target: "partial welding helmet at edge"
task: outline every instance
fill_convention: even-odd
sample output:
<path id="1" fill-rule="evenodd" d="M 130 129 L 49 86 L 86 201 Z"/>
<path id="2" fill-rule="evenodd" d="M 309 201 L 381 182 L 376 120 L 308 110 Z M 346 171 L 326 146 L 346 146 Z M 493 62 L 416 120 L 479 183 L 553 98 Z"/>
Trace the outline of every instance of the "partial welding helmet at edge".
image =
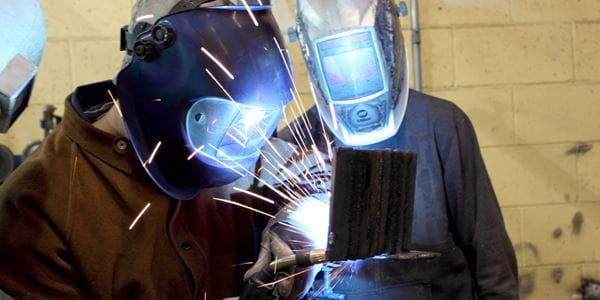
<path id="1" fill-rule="evenodd" d="M 408 59 L 402 34 L 400 28 L 398 10 L 392 0 L 296 0 L 297 24 L 298 36 L 310 76 L 316 103 L 320 114 L 328 127 L 342 143 L 351 146 L 370 145 L 387 139 L 395 135 L 401 125 L 406 109 L 409 90 Z"/>
<path id="2" fill-rule="evenodd" d="M 286 105 L 292 98 L 292 79 L 287 70 L 289 58 L 270 6 L 255 5 L 249 6 L 222 5 L 216 6 L 210 4 L 223 1 L 182 1 L 170 13 L 139 33 L 125 33 L 124 46 L 133 56 L 130 62 L 117 76 L 117 86 L 119 102 L 130 138 L 140 161 L 154 182 L 167 194 L 175 199 L 186 200 L 193 198 L 203 189 L 228 184 L 249 173 L 253 173 L 262 148 L 275 130 Z"/>
<path id="3" fill-rule="evenodd" d="M 42 9 L 38 0 L 20 0 L 18 1 L 0 1 L 0 11 L 2 15 L 0 22 L 0 39 L 3 43 L 0 47 L 0 133 L 6 133 L 25 109 L 27 107 L 38 71 L 46 41 L 46 27 Z"/>

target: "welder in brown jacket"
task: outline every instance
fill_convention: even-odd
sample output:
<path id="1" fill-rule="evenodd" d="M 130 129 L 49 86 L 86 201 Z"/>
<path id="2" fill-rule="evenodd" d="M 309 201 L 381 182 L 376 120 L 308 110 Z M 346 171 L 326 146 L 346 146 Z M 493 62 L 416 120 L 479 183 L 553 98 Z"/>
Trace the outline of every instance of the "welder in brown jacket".
<path id="1" fill-rule="evenodd" d="M 285 105 L 291 98 L 291 79 L 286 67 L 287 59 L 277 26 L 267 6 L 246 7 L 233 5 L 227 1 L 149 1 L 139 0 L 135 6 L 132 23 L 123 33 L 123 45 L 129 54 L 124 67 L 115 80 L 79 87 L 66 101 L 64 121 L 32 156 L 0 188 L 0 289 L 12 296 L 27 296 L 32 299 L 107 298 L 126 299 L 219 299 L 236 295 L 249 262 L 254 258 L 254 213 L 235 204 L 250 204 L 258 198 L 248 194 L 247 190 L 262 193 L 272 181 L 253 176 L 264 145 L 270 152 L 270 165 L 283 165 L 294 149 L 281 141 L 266 141 L 276 127 Z"/>

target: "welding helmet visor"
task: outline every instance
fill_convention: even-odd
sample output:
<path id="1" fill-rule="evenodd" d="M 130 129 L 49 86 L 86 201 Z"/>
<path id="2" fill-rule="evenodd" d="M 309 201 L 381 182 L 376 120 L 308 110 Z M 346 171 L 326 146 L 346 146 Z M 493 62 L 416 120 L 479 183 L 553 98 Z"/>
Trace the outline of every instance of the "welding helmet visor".
<path id="1" fill-rule="evenodd" d="M 395 4 L 390 0 L 296 0 L 298 35 L 311 80 L 316 103 L 324 121 L 340 141 L 347 145 L 355 146 L 372 144 L 392 137 L 400 127 L 405 113 L 408 96 L 408 60 Z"/>
<path id="2" fill-rule="evenodd" d="M 46 40 L 46 31 L 43 13 L 37 0 L 21 0 L 19 1 L 0 1 L 0 11 L 3 15 L 0 19 L 0 40 L 4 42 L 0 50 L 0 133 L 6 133 L 27 106 L 41 59 Z"/>
<path id="3" fill-rule="evenodd" d="M 286 105 L 292 98 L 292 79 L 285 66 L 289 62 L 279 30 L 269 6 L 234 6 L 188 7 L 184 5 L 159 20 L 147 30 L 134 36 L 134 40 L 126 43 L 133 57 L 117 78 L 119 101 L 129 135 L 138 157 L 153 180 L 167 195 L 180 200 L 187 200 L 196 196 L 201 189 L 230 183 L 254 170 L 261 149 L 275 130 Z"/>

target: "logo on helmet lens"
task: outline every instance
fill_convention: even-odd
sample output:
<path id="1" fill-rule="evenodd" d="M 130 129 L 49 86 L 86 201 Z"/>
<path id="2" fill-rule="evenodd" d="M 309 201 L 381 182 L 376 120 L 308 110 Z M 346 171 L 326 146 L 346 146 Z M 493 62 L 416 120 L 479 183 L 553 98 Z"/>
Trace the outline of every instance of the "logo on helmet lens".
<path id="1" fill-rule="evenodd" d="M 369 113 L 368 111 L 363 109 L 364 110 L 360 110 L 357 112 L 357 116 L 362 119 L 364 119 L 368 117 Z"/>
<path id="2" fill-rule="evenodd" d="M 350 112 L 349 118 L 350 123 L 357 131 L 361 131 L 376 124 L 378 124 L 381 118 L 381 115 L 376 106 L 365 104 L 360 104 L 353 108 Z"/>

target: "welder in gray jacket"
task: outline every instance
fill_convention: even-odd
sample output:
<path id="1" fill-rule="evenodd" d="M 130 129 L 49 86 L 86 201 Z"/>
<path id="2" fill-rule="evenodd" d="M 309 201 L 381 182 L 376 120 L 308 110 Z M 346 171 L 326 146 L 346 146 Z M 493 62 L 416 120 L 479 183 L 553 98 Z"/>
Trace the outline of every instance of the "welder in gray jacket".
<path id="1" fill-rule="evenodd" d="M 347 300 L 368 299 L 518 299 L 517 266 L 514 251 L 506 231 L 501 211 L 483 161 L 473 126 L 465 113 L 452 103 L 410 90 L 407 57 L 396 8 L 391 0 L 297 0 L 298 30 L 299 38 L 312 82 L 316 105 L 307 113 L 317 145 L 326 152 L 328 137 L 336 147 L 353 147 L 359 149 L 395 149 L 417 153 L 418 158 L 412 244 L 414 249 L 439 252 L 441 256 L 432 260 L 405 261 L 373 259 L 346 263 L 346 270 L 333 280 L 335 293 L 344 295 Z M 283 132 L 283 137 L 293 142 L 301 142 L 302 137 L 296 130 Z M 312 284 L 311 280 L 296 280 L 295 285 Z M 305 138 L 303 143 L 312 144 L 311 139 Z M 318 280 L 313 287 L 319 289 Z"/>

